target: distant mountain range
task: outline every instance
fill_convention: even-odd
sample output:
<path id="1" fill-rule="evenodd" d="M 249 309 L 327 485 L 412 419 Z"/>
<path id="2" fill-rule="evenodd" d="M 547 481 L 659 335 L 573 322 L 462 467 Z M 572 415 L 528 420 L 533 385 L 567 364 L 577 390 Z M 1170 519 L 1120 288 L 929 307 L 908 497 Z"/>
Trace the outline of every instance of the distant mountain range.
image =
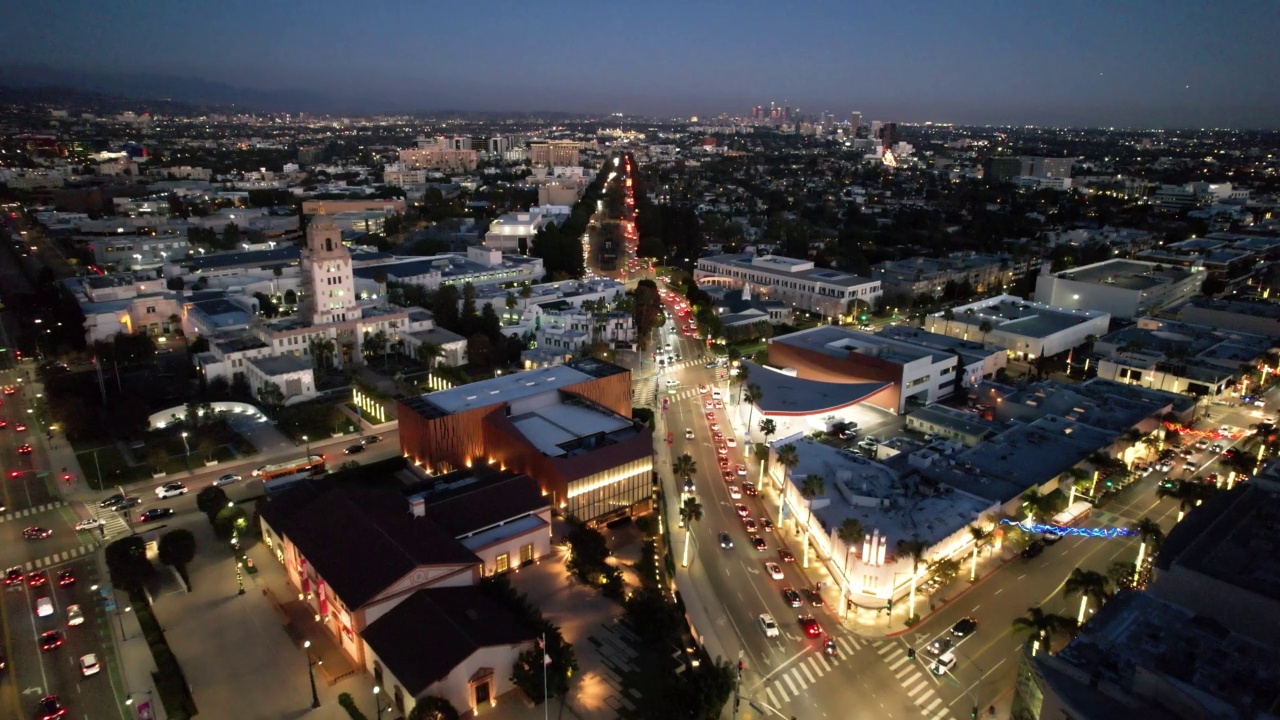
<path id="1" fill-rule="evenodd" d="M 374 104 L 339 100 L 319 93 L 301 90 L 265 90 L 242 87 L 198 78 L 152 74 L 101 73 L 81 70 L 61 69 L 45 65 L 0 65 L 0 85 L 18 88 L 62 88 L 143 100 L 163 100 L 202 106 L 232 107 L 247 111 L 337 113 L 354 111 L 361 104 L 367 112 Z"/>

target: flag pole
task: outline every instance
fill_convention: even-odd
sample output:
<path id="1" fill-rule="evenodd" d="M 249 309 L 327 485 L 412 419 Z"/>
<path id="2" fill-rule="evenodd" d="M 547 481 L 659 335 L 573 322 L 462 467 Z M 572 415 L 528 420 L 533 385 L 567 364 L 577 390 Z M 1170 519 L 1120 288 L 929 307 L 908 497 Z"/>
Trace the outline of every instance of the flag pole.
<path id="1" fill-rule="evenodd" d="M 543 653 L 544 697 L 544 720 L 549 717 L 549 698 L 547 690 L 547 668 L 549 664 L 549 655 L 547 651 L 544 632 L 541 636 L 540 645 Z"/>

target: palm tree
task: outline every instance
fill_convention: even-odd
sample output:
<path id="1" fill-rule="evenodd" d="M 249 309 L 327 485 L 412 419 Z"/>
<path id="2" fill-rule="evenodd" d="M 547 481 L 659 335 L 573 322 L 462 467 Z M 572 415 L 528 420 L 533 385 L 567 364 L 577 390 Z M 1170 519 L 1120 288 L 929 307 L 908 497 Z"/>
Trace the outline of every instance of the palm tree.
<path id="1" fill-rule="evenodd" d="M 686 453 L 677 457 L 673 464 L 673 473 L 676 478 L 690 477 L 697 471 L 697 466 L 695 461 L 692 456 Z"/>
<path id="2" fill-rule="evenodd" d="M 682 567 L 688 567 L 688 560 L 689 546 L 690 542 L 689 537 L 692 523 L 702 520 L 703 511 L 702 507 L 695 497 L 686 497 L 680 509 L 680 515 L 685 531 L 685 543 L 682 560 Z"/>
<path id="3" fill-rule="evenodd" d="M 779 493 L 780 511 L 785 501 L 786 488 L 790 469 L 799 464 L 798 451 L 794 444 L 788 443 L 777 450 L 777 461 L 783 468 L 783 478 L 782 487 Z"/>
<path id="4" fill-rule="evenodd" d="M 1199 479 L 1180 480 L 1170 487 L 1162 486 L 1158 487 L 1156 493 L 1158 498 L 1165 499 L 1165 498 L 1177 500 L 1179 504 L 1179 513 L 1176 522 L 1181 522 L 1187 511 L 1198 506 L 1216 490 L 1216 486 L 1210 485 Z"/>
<path id="5" fill-rule="evenodd" d="M 1077 594 L 1081 595 L 1081 603 L 1077 619 L 1077 625 L 1083 624 L 1089 600 L 1093 600 L 1100 606 L 1106 602 L 1112 596 L 1109 590 L 1110 580 L 1101 573 L 1082 569 L 1077 566 L 1072 572 L 1063 585 L 1063 591 L 1065 598 Z"/>
<path id="6" fill-rule="evenodd" d="M 950 323 L 956 318 L 954 313 L 949 307 L 942 312 L 942 316 L 945 321 L 944 330 L 944 334 L 949 335 L 949 329 Z"/>
<path id="7" fill-rule="evenodd" d="M 742 400 L 749 404 L 749 414 L 747 424 L 748 429 L 753 418 L 754 404 L 763 400 L 763 392 L 759 385 L 755 384 L 750 384 L 742 395 Z"/>
<path id="8" fill-rule="evenodd" d="M 766 418 L 761 420 L 758 427 L 764 438 L 764 442 L 767 444 L 770 437 L 777 432 L 777 427 L 775 421 L 768 418 Z"/>
<path id="9" fill-rule="evenodd" d="M 440 344 L 432 342 L 423 342 L 418 345 L 414 352 L 415 358 L 427 368 L 428 374 L 428 378 L 430 378 L 432 369 L 439 358 L 443 357 L 444 353 L 443 347 Z"/>
<path id="10" fill-rule="evenodd" d="M 320 336 L 312 336 L 308 342 L 309 351 L 318 370 L 319 369 L 328 367 L 327 359 L 332 357 L 336 349 L 334 341 L 328 337 Z"/>
<path id="11" fill-rule="evenodd" d="M 985 345 L 985 340 L 990 331 L 994 331 L 994 326 L 990 320 L 984 319 L 979 326 L 979 330 L 982 334 L 982 344 Z"/>
<path id="12" fill-rule="evenodd" d="M 974 541 L 971 564 L 971 582 L 976 581 L 976 566 L 978 555 L 979 546 L 981 542 L 988 537 L 989 533 L 980 526 L 973 525 L 968 528 Z"/>
<path id="13" fill-rule="evenodd" d="M 842 601 L 851 594 L 851 583 L 849 579 L 848 568 L 849 555 L 856 544 L 862 541 L 865 535 L 865 531 L 860 521 L 854 518 L 846 518 L 837 529 L 837 536 L 846 548 L 844 567 L 845 588 L 842 597 Z M 847 616 L 848 602 L 842 602 L 841 606 L 842 616 Z"/>
<path id="14" fill-rule="evenodd" d="M 1026 510 L 1029 518 L 1033 523 L 1038 516 L 1046 515 L 1051 509 L 1053 503 L 1048 496 L 1041 493 L 1039 489 L 1033 487 L 1025 492 L 1022 496 L 1022 505 Z"/>
<path id="15" fill-rule="evenodd" d="M 804 534 L 804 544 L 803 567 L 809 568 L 809 553 L 812 511 L 812 502 L 814 498 L 825 494 L 825 481 L 820 475 L 810 474 L 805 476 L 799 488 L 799 493 L 808 503 L 808 510 Z"/>
<path id="16" fill-rule="evenodd" d="M 1148 540 L 1151 545 L 1150 554 L 1154 555 L 1164 538 L 1164 531 L 1157 522 L 1147 517 L 1143 518 L 1131 525 L 1129 529 L 1140 538 L 1139 552 L 1134 564 L 1134 579 L 1136 584 L 1141 574 L 1141 570 L 1144 558 L 1148 553 L 1147 548 Z"/>
<path id="17" fill-rule="evenodd" d="M 900 540 L 896 546 L 898 553 L 912 557 L 912 567 L 908 618 L 914 617 L 917 586 L 918 569 L 929 546 L 926 542 L 919 540 Z"/>
<path id="18" fill-rule="evenodd" d="M 750 374 L 748 368 L 745 363 L 740 361 L 736 370 L 738 371 L 732 377 L 732 382 L 738 386 L 740 395 L 739 402 L 741 403 L 743 400 L 742 394 L 745 388 L 747 388 Z"/>
<path id="19" fill-rule="evenodd" d="M 1044 612 L 1040 607 L 1028 608 L 1027 614 L 1012 621 L 1012 632 L 1016 635 L 1026 633 L 1034 643 L 1032 652 L 1033 656 L 1042 642 L 1047 652 L 1051 647 L 1051 637 L 1054 632 L 1071 632 L 1077 627 L 1071 619 L 1063 616 Z"/>

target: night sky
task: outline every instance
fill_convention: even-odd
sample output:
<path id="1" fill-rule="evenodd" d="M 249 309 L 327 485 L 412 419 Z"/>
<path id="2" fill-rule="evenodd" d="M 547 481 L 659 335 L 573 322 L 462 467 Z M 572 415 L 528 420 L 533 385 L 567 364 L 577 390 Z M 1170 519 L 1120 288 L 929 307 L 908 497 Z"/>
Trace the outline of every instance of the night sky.
<path id="1" fill-rule="evenodd" d="M 9 3 L 0 23 L 0 63 L 39 63 L 61 68 L 186 76 L 255 88 L 315 91 L 367 111 L 418 109 L 511 110 L 703 115 L 748 113 L 751 105 L 786 102 L 807 112 L 862 110 L 864 119 L 969 123 L 1163 127 L 1280 127 L 1280 3 L 1275 0 L 1178 0 L 934 1 L 884 0 L 876 2 L 704 1 L 529 0 L 506 2 L 216 0 L 212 2 L 108 0 Z"/>

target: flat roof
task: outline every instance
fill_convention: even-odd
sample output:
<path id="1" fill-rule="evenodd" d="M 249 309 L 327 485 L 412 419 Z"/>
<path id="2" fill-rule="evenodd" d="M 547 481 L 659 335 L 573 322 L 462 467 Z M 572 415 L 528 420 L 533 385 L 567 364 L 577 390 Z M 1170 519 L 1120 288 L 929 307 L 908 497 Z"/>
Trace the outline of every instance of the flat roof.
<path id="1" fill-rule="evenodd" d="M 936 350 L 915 343 L 899 341 L 891 337 L 876 335 L 843 327 L 828 325 L 819 326 L 774 338 L 769 341 L 807 349 L 844 360 L 852 352 L 875 357 L 903 364 L 928 357 L 934 363 L 953 357 L 954 353 Z"/>
<path id="2" fill-rule="evenodd" d="M 543 454 L 554 457 L 568 456 L 572 450 L 568 446 L 573 441 L 599 433 L 608 433 L 632 427 L 632 422 L 615 414 L 576 404 L 556 404 L 509 418 L 513 425 Z"/>
<path id="3" fill-rule="evenodd" d="M 431 393 L 421 396 L 446 413 L 454 413 L 504 402 L 509 402 L 589 381 L 592 376 L 566 365 L 541 368 L 510 374 Z"/>
<path id="4" fill-rule="evenodd" d="M 756 404 L 763 413 L 777 415 L 809 415 L 831 411 L 860 402 L 888 387 L 892 383 L 836 383 L 798 378 L 769 367 L 743 361 L 743 365 L 747 368 L 751 384 L 760 386 L 763 396 Z"/>
<path id="5" fill-rule="evenodd" d="M 175 264 L 194 272 L 228 267 L 247 266 L 266 267 L 297 264 L 300 260 L 301 246 L 289 244 L 283 246 L 265 250 L 220 253 L 209 255 L 190 255 Z"/>
<path id="6" fill-rule="evenodd" d="M 782 279 L 801 279 L 833 286 L 852 287 L 875 283 L 880 281 L 837 270 L 822 268 L 815 268 L 793 271 L 783 269 L 803 263 L 811 263 L 811 261 L 773 255 L 760 257 L 769 259 L 763 264 L 752 264 L 757 257 L 751 253 L 717 255 L 699 258 L 699 262 L 704 261 L 733 266 L 745 270 L 750 270 Z"/>
<path id="7" fill-rule="evenodd" d="M 1057 278 L 1092 284 L 1108 284 L 1130 290 L 1145 290 L 1153 287 L 1187 279 L 1194 274 L 1190 269 L 1150 262 L 1124 259 L 1113 259 L 1091 265 L 1065 270 L 1052 275 Z"/>
<path id="8" fill-rule="evenodd" d="M 978 419 L 976 415 L 939 405 L 921 408 L 910 413 L 908 417 L 914 418 L 940 426 L 951 428 L 966 435 L 980 437 L 997 431 L 991 425 Z"/>
<path id="9" fill-rule="evenodd" d="M 1196 297 L 1187 301 L 1183 307 L 1189 306 L 1194 308 L 1247 315 L 1267 317 L 1280 320 L 1280 303 L 1264 300 L 1242 300 Z"/>
<path id="10" fill-rule="evenodd" d="M 1158 566 L 1166 567 L 1175 564 L 1276 601 L 1280 601 L 1280 555 L 1262 550 L 1276 546 L 1276 526 L 1280 521 L 1280 494 L 1273 483 L 1262 482 L 1239 485 L 1231 493 L 1222 493 L 1189 516 L 1197 521 L 1184 529 L 1177 527 L 1170 532 L 1168 549 L 1162 548 Z"/>
<path id="11" fill-rule="evenodd" d="M 274 376 L 311 369 L 313 365 L 309 359 L 289 354 L 270 357 L 251 358 L 247 360 L 266 375 Z"/>
<path id="12" fill-rule="evenodd" d="M 918 328 L 903 324 L 904 325 L 888 325 L 881 328 L 875 333 L 879 336 L 910 343 L 933 350 L 945 351 L 960 354 L 967 366 L 984 360 L 992 355 L 1007 353 L 1003 348 L 986 347 L 981 343 Z"/>

